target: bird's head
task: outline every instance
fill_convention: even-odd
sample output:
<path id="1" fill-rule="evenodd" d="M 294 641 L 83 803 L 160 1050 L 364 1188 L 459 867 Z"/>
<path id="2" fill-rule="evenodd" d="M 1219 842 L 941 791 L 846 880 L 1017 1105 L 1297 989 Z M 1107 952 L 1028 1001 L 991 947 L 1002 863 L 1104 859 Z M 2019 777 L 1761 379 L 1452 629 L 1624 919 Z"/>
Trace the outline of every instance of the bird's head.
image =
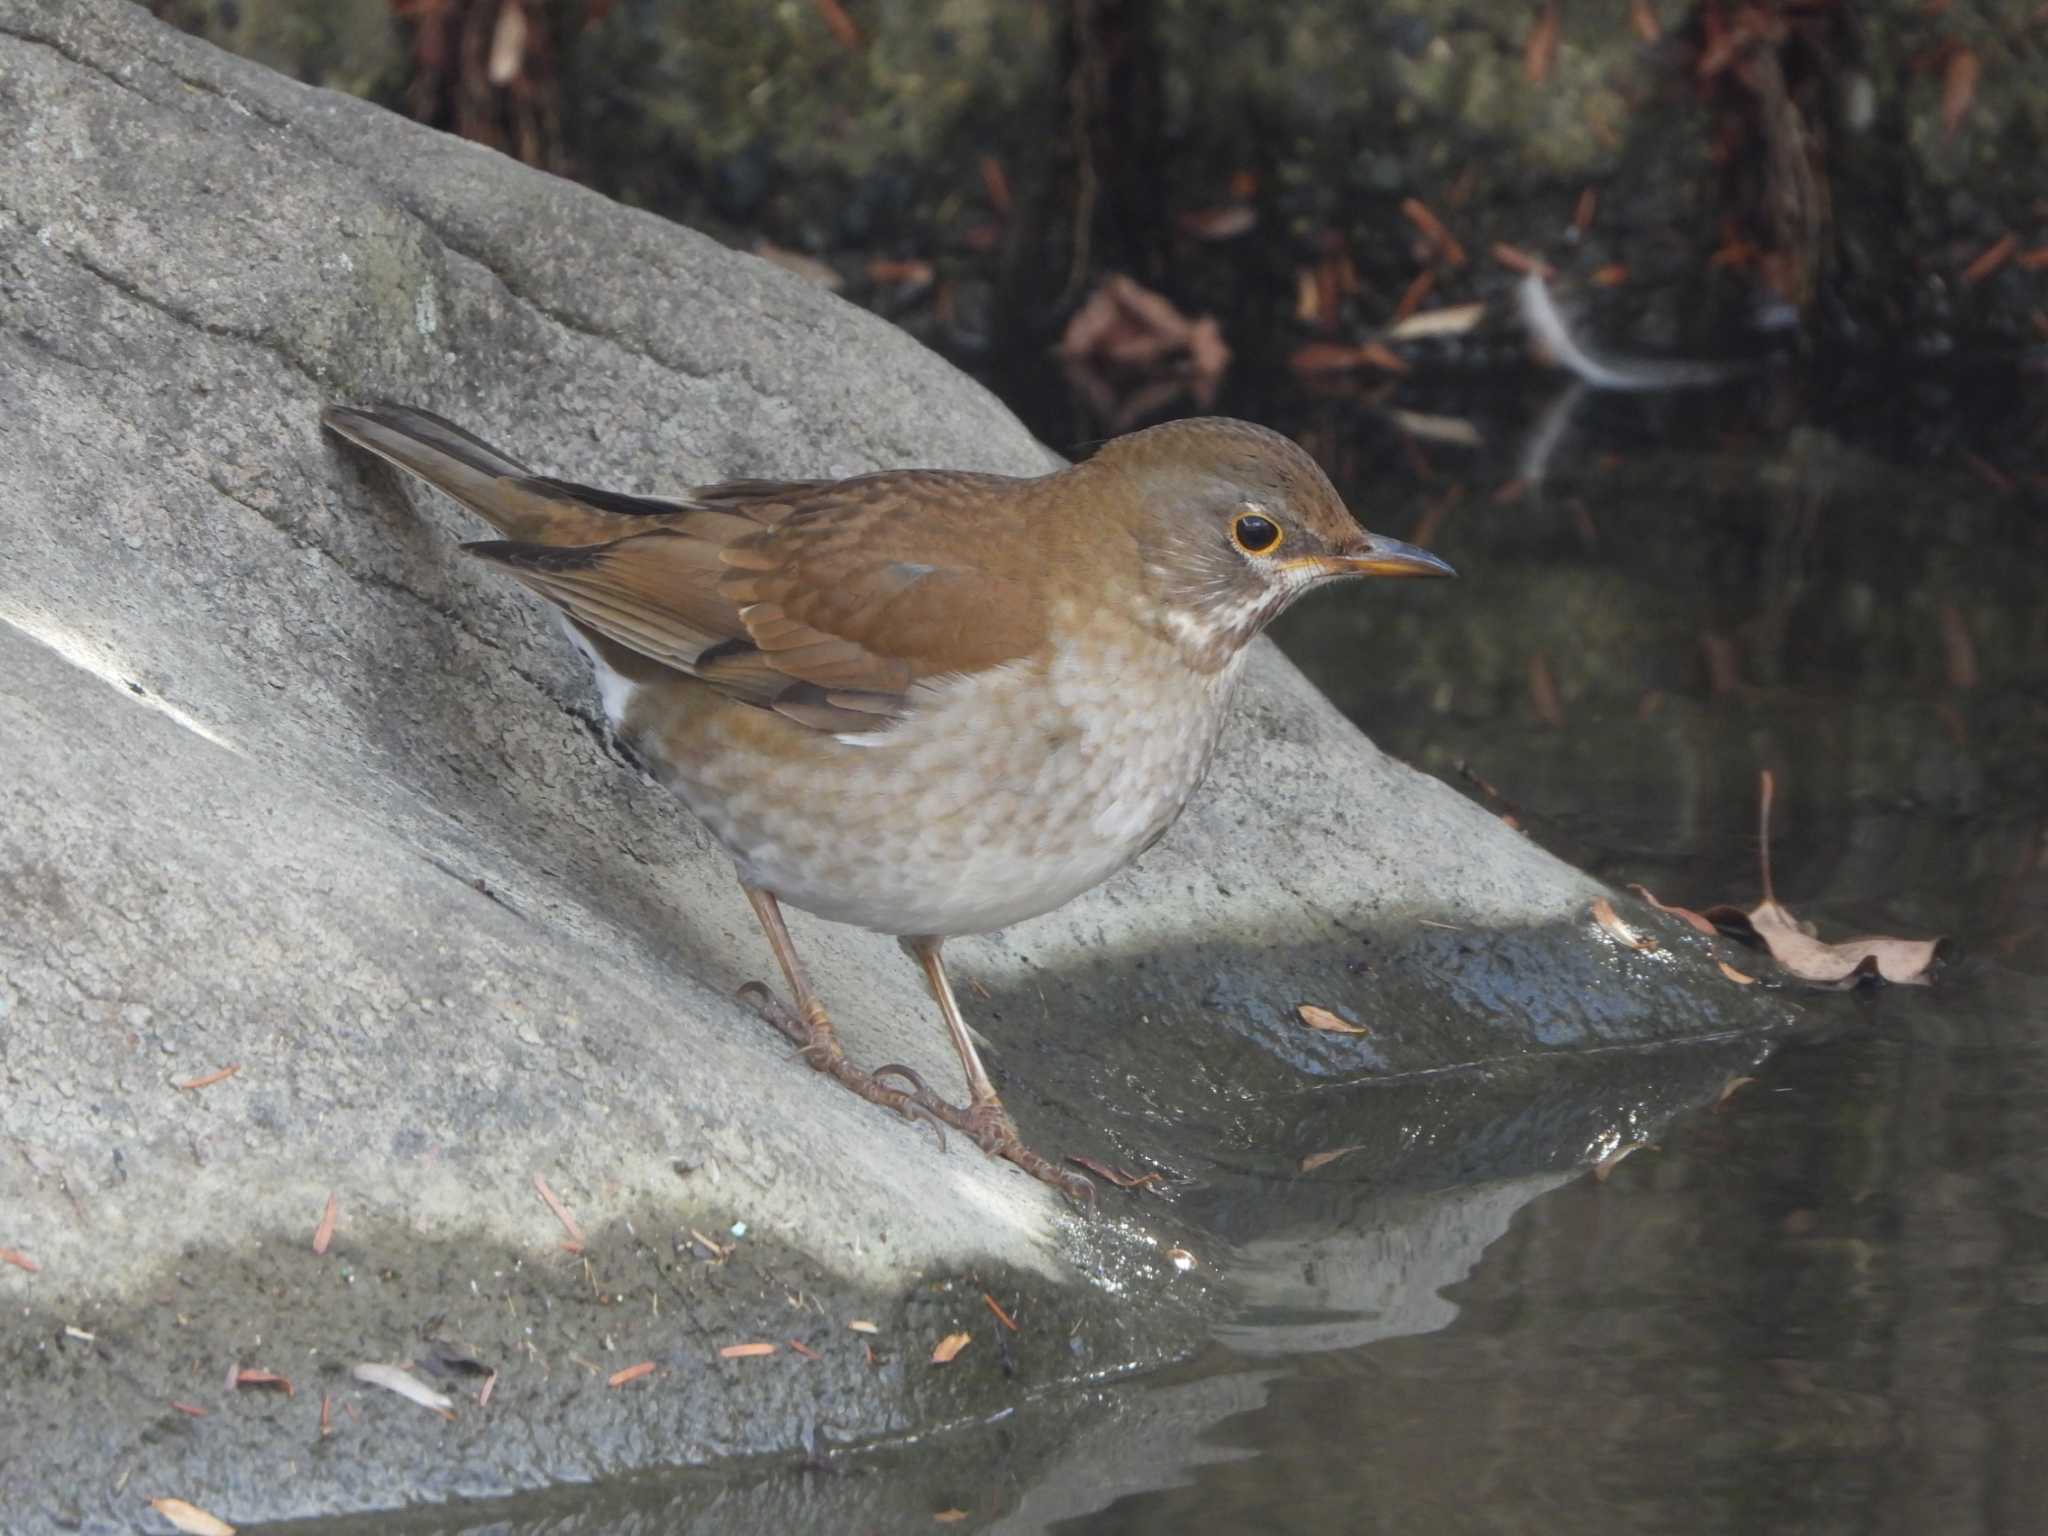
<path id="1" fill-rule="evenodd" d="M 1122 483 L 1154 616 L 1205 670 L 1221 666 L 1300 595 L 1330 582 L 1361 576 L 1452 576 L 1452 566 L 1426 550 L 1366 531 L 1353 518 L 1320 466 L 1294 442 L 1263 427 L 1225 417 L 1176 421 L 1112 440 L 1089 463 Z"/>

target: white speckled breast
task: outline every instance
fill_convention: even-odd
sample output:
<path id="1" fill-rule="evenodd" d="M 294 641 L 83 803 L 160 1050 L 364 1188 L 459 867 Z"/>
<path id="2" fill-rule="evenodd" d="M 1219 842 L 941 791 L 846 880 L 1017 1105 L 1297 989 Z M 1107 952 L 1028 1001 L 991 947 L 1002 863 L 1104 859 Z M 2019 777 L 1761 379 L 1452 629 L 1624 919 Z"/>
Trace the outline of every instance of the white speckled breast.
<path id="1" fill-rule="evenodd" d="M 1173 644 L 1123 619 L 1097 618 L 1089 633 L 1052 655 L 941 683 L 909 719 L 871 735 L 834 738 L 787 722 L 799 749 L 765 760 L 761 752 L 697 753 L 689 763 L 655 765 L 736 859 L 742 878 L 820 917 L 894 934 L 948 935 L 986 931 L 1049 911 L 1117 872 L 1171 825 L 1207 769 L 1241 666 L 1242 653 L 1213 674 L 1193 671 Z M 623 734 L 632 735 L 632 700 L 609 689 Z"/>

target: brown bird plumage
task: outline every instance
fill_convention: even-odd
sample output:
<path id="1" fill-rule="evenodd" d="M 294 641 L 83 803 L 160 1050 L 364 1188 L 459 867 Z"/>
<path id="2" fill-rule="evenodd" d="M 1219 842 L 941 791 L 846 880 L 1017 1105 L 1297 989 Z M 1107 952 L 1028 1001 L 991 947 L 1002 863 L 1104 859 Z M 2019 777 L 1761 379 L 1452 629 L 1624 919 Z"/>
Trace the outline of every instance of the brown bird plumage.
<path id="1" fill-rule="evenodd" d="M 387 408 L 326 412 L 330 429 L 435 484 L 491 523 L 504 538 L 465 546 L 554 603 L 592 662 L 612 725 L 730 850 L 799 1006 L 794 1018 L 761 989 L 750 998 L 819 1068 L 875 1103 L 963 1129 L 980 1145 L 1076 1196 L 1089 1186 L 1023 1145 L 976 1054 L 939 959 L 944 937 L 998 927 L 1051 909 L 1113 873 L 1166 831 L 1205 771 L 1249 639 L 1303 590 L 1346 575 L 1449 575 L 1435 556 L 1360 531 L 1316 464 L 1284 437 L 1224 419 L 1175 423 L 1114 441 L 1082 465 L 1034 479 L 903 469 L 838 481 L 742 481 L 688 489 L 672 499 L 626 496 L 537 475 L 457 426 L 422 411 Z M 905 1070 L 854 1068 L 803 973 L 780 915 L 779 902 L 897 935 L 923 967 L 968 1077 L 968 1107 L 941 1101 Z"/>

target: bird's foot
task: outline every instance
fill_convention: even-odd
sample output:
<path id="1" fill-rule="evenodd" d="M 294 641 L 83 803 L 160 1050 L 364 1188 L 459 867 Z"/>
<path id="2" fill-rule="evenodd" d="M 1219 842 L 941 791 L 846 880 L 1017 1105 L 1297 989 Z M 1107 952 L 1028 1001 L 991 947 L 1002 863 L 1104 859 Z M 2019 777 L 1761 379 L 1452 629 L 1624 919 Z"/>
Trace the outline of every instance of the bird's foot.
<path id="1" fill-rule="evenodd" d="M 937 1138 L 940 1151 L 947 1150 L 942 1115 L 933 1106 L 939 1104 L 916 1075 L 901 1067 L 885 1067 L 871 1073 L 856 1067 L 843 1051 L 829 1017 L 819 1008 L 814 1016 L 794 1014 L 762 984 L 750 981 L 739 990 L 739 997 L 797 1048 L 797 1054 L 813 1069 L 832 1078 L 864 1100 L 896 1112 L 905 1119 L 927 1125 Z M 906 1076 L 914 1085 L 914 1092 L 892 1087 L 881 1079 L 891 1073 Z"/>
<path id="2" fill-rule="evenodd" d="M 892 1063 L 875 1069 L 875 1076 L 897 1076 L 911 1084 L 912 1098 L 931 1114 L 960 1131 L 987 1155 L 1010 1161 L 1031 1176 L 1055 1188 L 1073 1202 L 1095 1209 L 1097 1198 L 1093 1182 L 1043 1156 L 1023 1142 L 1014 1121 L 998 1098 L 975 1101 L 964 1109 L 934 1096 L 913 1070 Z"/>

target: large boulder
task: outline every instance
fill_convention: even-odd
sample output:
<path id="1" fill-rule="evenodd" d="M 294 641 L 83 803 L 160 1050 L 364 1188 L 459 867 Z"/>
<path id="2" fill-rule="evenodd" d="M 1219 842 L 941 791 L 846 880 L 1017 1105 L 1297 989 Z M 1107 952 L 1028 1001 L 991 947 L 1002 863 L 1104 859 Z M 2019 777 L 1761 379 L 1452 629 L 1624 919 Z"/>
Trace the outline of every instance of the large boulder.
<path id="1" fill-rule="evenodd" d="M 1757 1049 L 1755 1034 L 1650 1088 L 1610 1050 L 1769 1028 L 1780 1009 L 1728 984 L 1680 938 L 1638 954 L 1584 920 L 1598 888 L 1441 784 L 1385 759 L 1263 644 L 1207 791 L 1145 864 L 1057 915 L 958 948 L 958 970 L 1025 1132 L 1041 1145 L 1173 1174 L 1169 1199 L 1116 1194 L 1094 1222 L 956 1141 L 950 1152 L 806 1072 L 732 994 L 771 965 L 722 856 L 676 804 L 608 750 L 582 666 L 539 606 L 453 550 L 464 516 L 321 436 L 323 404 L 388 396 L 445 411 L 546 469 L 641 492 L 714 476 L 841 474 L 906 462 L 1032 473 L 1053 461 L 993 399 L 885 324 L 767 265 L 486 151 L 222 55 L 116 0 L 0 0 L 0 592 L 0 1291 L 1 1497 L 9 1530 L 128 1529 L 144 1497 L 180 1495 L 242 1520 L 368 1507 L 925 1429 L 1011 1404 L 981 1290 L 1025 1312 L 1010 1364 L 1033 1389 L 1183 1355 L 1223 1313 L 1220 1236 L 1294 1267 L 1305 1244 L 1378 1264 L 1385 1237 L 1355 1238 L 1370 1202 L 1498 1173 L 1532 1191 Z M 796 918 L 797 935 L 854 1051 L 954 1081 L 942 1028 L 893 942 Z M 487 1407 L 459 1375 L 452 1421 L 357 1382 L 351 1366 L 457 1354 L 497 1371 Z M 1513 1208 L 1492 1198 L 1413 1221 L 1398 1272 L 1441 1284 Z M 1305 1001 L 1355 1018 L 1370 1035 L 1313 1034 L 1294 1019 Z M 925 1364 L 934 1340 L 961 1327 L 979 1340 L 953 1367 Z M 225 1384 L 234 1365 L 290 1377 L 294 1391 Z M 1300 1159 L 1343 1144 L 1367 1148 L 1304 1181 Z M 721 1359 L 748 1339 L 780 1344 L 779 1359 Z M 1044 1413 L 1047 1465 L 1075 1426 Z M 541 1179 L 574 1215 L 578 1238 L 541 1201 Z M 323 1255 L 312 1242 L 331 1195 L 339 1213 Z M 646 1359 L 656 1371 L 612 1390 L 608 1375 Z M 1335 1289 L 1380 1295 L 1396 1272 Z"/>

